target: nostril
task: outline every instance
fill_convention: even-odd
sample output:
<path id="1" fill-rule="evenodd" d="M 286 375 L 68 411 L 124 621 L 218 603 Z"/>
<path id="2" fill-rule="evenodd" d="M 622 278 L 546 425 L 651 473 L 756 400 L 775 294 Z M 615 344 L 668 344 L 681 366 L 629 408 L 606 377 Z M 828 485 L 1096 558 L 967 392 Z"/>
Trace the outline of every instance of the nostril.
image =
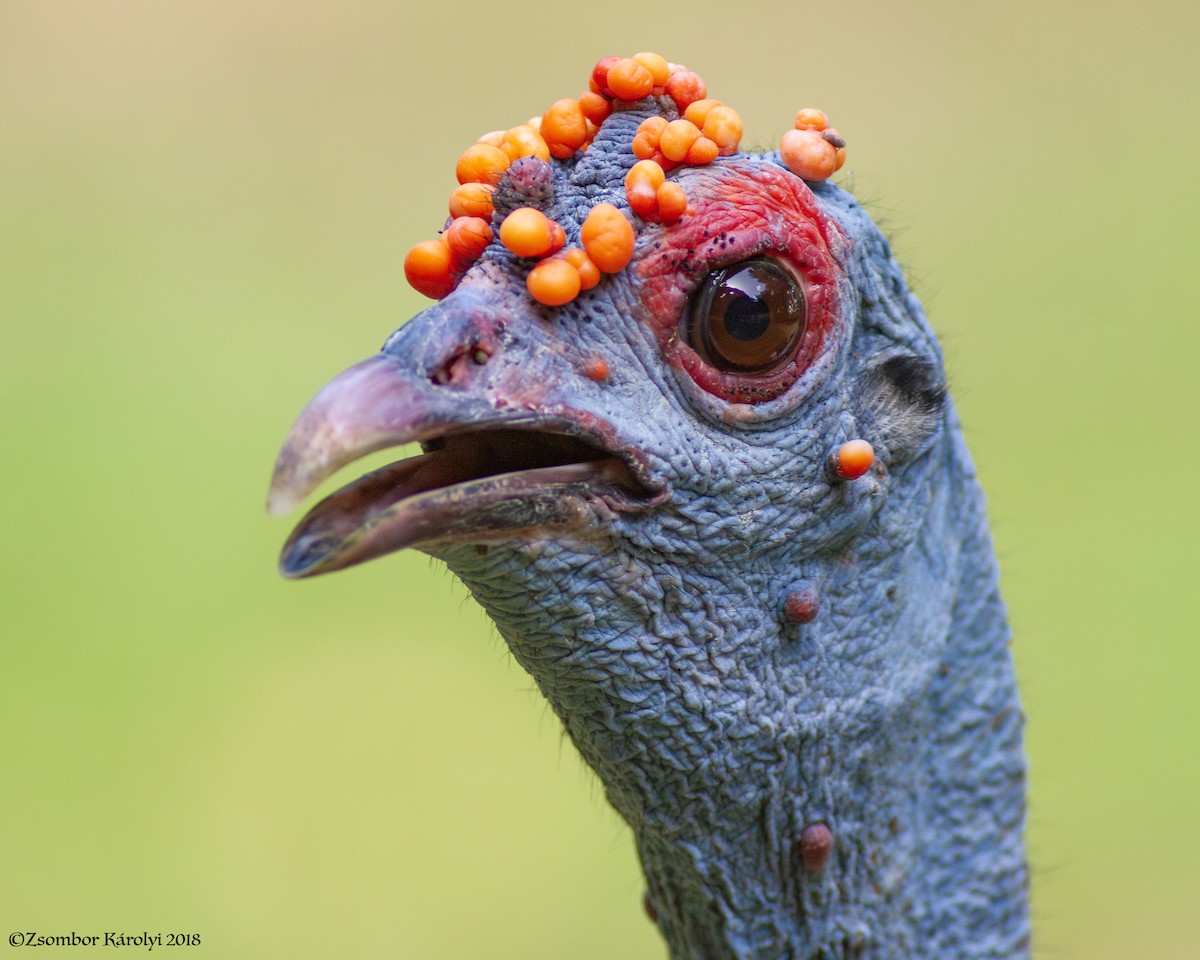
<path id="1" fill-rule="evenodd" d="M 436 385 L 443 386 L 462 381 L 468 375 L 469 363 L 478 366 L 485 365 L 492 357 L 491 351 L 483 345 L 476 343 L 464 349 L 457 350 L 439 367 L 432 372 L 431 379 Z"/>

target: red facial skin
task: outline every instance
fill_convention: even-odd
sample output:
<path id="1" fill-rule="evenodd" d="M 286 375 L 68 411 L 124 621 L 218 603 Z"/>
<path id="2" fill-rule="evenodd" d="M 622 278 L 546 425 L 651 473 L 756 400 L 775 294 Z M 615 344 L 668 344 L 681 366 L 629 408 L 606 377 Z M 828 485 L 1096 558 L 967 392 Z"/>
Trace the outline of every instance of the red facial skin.
<path id="1" fill-rule="evenodd" d="M 686 372 L 704 390 L 733 403 L 760 403 L 780 397 L 821 353 L 831 331 L 835 329 L 839 312 L 838 281 L 840 274 L 834 251 L 845 241 L 839 225 L 821 212 L 811 191 L 801 179 L 770 163 L 733 160 L 680 176 L 694 212 L 670 227 L 643 227 L 639 241 L 644 250 L 637 271 L 644 284 L 643 299 L 649 308 L 649 317 L 669 361 Z M 790 264 L 804 280 L 808 307 L 807 326 L 790 360 L 767 374 L 750 375 L 721 372 L 707 363 L 681 339 L 680 323 L 689 295 L 709 271 L 763 254 L 773 255 Z"/>

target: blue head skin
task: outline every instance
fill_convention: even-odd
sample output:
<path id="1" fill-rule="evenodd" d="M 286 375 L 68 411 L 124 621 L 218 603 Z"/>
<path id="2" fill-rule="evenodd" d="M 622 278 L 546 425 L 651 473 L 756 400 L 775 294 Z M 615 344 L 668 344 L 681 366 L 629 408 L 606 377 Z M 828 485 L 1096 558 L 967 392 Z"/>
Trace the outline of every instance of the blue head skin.
<path id="1" fill-rule="evenodd" d="M 675 226 L 641 224 L 633 263 L 562 308 L 541 307 L 526 292 L 527 262 L 494 243 L 449 296 L 405 324 L 375 357 L 333 381 L 300 417 L 278 465 L 272 506 L 288 509 L 338 466 L 382 446 L 420 439 L 428 454 L 375 473 L 316 507 L 285 548 L 283 570 L 293 577 L 323 572 L 410 545 L 441 559 L 464 581 L 547 698 L 637 839 L 654 914 L 674 958 L 1011 958 L 1028 954 L 1021 714 L 1007 647 L 1008 633 L 980 490 L 943 379 L 941 352 L 882 235 L 852 197 L 831 184 L 806 184 L 770 156 L 739 155 L 675 172 L 696 212 Z M 806 331 L 783 368 L 756 375 L 722 373 L 689 339 L 689 302 L 711 272 L 765 253 L 799 277 L 809 305 Z M 498 194 L 497 220 L 512 206 L 539 205 L 574 241 L 590 206 L 605 200 L 627 210 L 623 186 L 633 130 L 656 104 L 648 100 L 607 120 L 591 149 L 569 161 L 515 166 Z M 830 453 L 852 437 L 870 441 L 877 459 L 865 476 L 842 482 L 830 468 Z"/>

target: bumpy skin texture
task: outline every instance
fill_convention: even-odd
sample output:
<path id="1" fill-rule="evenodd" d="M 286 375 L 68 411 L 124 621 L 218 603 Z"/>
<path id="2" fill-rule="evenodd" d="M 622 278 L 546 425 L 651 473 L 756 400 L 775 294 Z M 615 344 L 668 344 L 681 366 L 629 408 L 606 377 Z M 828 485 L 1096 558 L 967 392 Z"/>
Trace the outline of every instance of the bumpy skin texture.
<path id="1" fill-rule="evenodd" d="M 491 545 L 485 555 L 468 543 L 427 548 L 463 579 L 547 698 L 635 835 L 658 924 L 675 960 L 862 958 L 1011 958 L 1028 956 L 1021 716 L 1007 645 L 1008 635 L 981 495 L 951 402 L 912 403 L 878 372 L 888 358 L 913 357 L 932 381 L 943 377 L 939 346 L 878 229 L 852 197 L 831 184 L 806 185 L 770 156 L 739 156 L 675 174 L 697 211 L 676 226 L 641 226 L 633 265 L 561 309 L 540 308 L 524 290 L 528 266 L 494 244 L 453 293 L 396 332 L 383 349 L 421 390 L 481 421 L 515 420 L 531 410 L 609 425 L 617 444 L 638 448 L 670 496 L 647 513 L 615 513 L 596 506 L 578 528 Z M 696 382 L 709 375 L 679 337 L 686 297 L 708 271 L 764 250 L 803 259 L 815 312 L 799 376 L 775 398 L 756 404 L 732 404 Z M 591 150 L 556 168 L 545 210 L 575 239 L 588 208 L 604 200 L 626 209 L 622 184 L 633 131 L 646 113 L 633 110 L 609 118 Z M 876 469 L 854 482 L 836 483 L 828 470 L 829 451 L 857 436 L 874 444 Z M 805 825 L 828 824 L 835 844 L 824 868 L 806 869 L 797 844 Z M 819 594 L 819 614 L 808 624 L 787 621 L 783 598 L 798 584 Z M 597 356 L 607 361 L 611 377 L 598 383 L 581 372 Z M 491 356 L 483 365 L 455 362 L 482 343 Z"/>

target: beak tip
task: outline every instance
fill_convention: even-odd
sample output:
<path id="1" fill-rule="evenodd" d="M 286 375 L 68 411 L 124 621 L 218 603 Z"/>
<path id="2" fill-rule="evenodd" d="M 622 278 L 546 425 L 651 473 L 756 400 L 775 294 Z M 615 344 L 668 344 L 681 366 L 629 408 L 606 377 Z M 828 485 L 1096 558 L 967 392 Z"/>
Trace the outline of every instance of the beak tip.
<path id="1" fill-rule="evenodd" d="M 332 569 L 328 562 L 331 549 L 336 545 L 324 538 L 296 531 L 284 546 L 278 559 L 278 572 L 284 579 L 291 580 L 303 579 Z"/>
<path id="2" fill-rule="evenodd" d="M 272 476 L 266 503 L 266 513 L 272 517 L 280 517 L 292 512 L 318 484 L 322 478 L 319 474 L 314 478 L 311 469 L 305 470 L 303 456 L 297 454 L 293 438 L 289 437 L 289 441 L 281 451 L 277 459 Z"/>
<path id="3" fill-rule="evenodd" d="M 278 566 L 278 572 L 283 579 L 290 580 L 296 580 L 304 578 L 306 575 L 305 571 L 296 569 L 291 566 L 286 558 L 281 557 Z"/>
<path id="4" fill-rule="evenodd" d="M 348 369 L 325 385 L 308 404 L 294 423 L 277 458 L 266 505 L 267 515 L 277 517 L 291 512 L 330 475 L 343 465 L 369 452 L 406 441 L 412 401 L 411 388 L 398 374 L 394 361 L 378 355 Z M 386 410 L 398 407 L 401 428 L 396 432 L 377 422 L 380 405 Z"/>
<path id="5" fill-rule="evenodd" d="M 281 517 L 291 512 L 296 506 L 298 501 L 290 492 L 273 487 L 269 492 L 266 504 L 266 514 L 271 517 Z"/>

